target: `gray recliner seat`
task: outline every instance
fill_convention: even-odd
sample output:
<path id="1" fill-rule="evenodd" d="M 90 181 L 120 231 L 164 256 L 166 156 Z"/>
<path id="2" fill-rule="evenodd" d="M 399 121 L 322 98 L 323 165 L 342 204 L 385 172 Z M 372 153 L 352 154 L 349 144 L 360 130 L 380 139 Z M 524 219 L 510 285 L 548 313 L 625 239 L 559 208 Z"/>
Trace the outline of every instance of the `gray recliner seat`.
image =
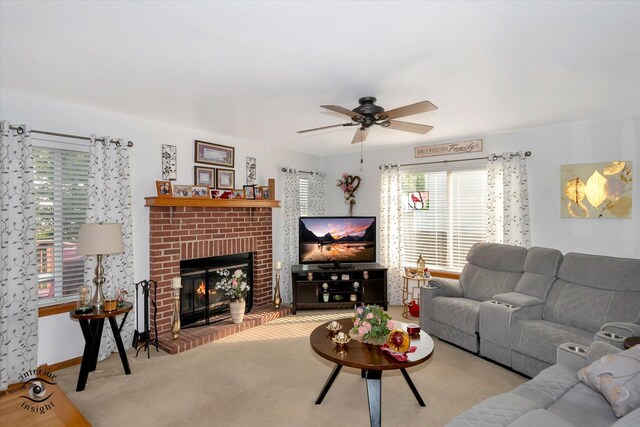
<path id="1" fill-rule="evenodd" d="M 467 262 L 458 280 L 439 278 L 430 279 L 428 286 L 421 289 L 420 300 L 420 323 L 423 330 L 440 338 L 473 352 L 478 352 L 478 341 L 479 315 L 480 304 L 493 298 L 494 295 L 513 291 L 522 276 L 527 249 L 521 247 L 492 243 L 478 243 L 473 246 L 467 255 Z"/>
<path id="2" fill-rule="evenodd" d="M 510 349 L 510 367 L 532 377 L 556 362 L 557 347 L 562 343 L 570 342 L 586 347 L 595 340 L 604 341 L 621 348 L 625 337 L 640 334 L 640 260 L 573 253 L 568 253 L 563 260 L 543 306 L 530 304 L 525 297 L 519 302 L 499 294 L 495 299 L 514 306 L 508 307 L 497 305 L 483 307 L 481 311 L 481 338 L 503 336 L 502 344 Z"/>

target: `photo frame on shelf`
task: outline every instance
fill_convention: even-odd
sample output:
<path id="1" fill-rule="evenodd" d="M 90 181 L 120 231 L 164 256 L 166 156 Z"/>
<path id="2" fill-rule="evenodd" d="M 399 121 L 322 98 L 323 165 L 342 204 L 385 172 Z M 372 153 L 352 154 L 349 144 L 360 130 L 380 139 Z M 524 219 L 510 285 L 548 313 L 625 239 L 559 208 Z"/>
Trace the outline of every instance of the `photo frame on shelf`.
<path id="1" fill-rule="evenodd" d="M 255 198 L 255 186 L 251 185 L 245 185 L 243 186 L 244 194 L 244 198 L 250 200 L 256 199 Z"/>
<path id="2" fill-rule="evenodd" d="M 177 179 L 177 147 L 174 145 L 162 144 L 162 180 L 169 180 L 173 181 Z"/>
<path id="3" fill-rule="evenodd" d="M 235 150 L 233 147 L 227 146 L 195 140 L 195 163 L 202 163 L 232 168 L 234 167 L 234 160 Z"/>
<path id="4" fill-rule="evenodd" d="M 262 188 L 264 187 L 258 186 L 254 186 L 254 198 L 257 200 L 261 200 L 263 199 L 263 195 Z"/>
<path id="5" fill-rule="evenodd" d="M 236 199 L 244 199 L 245 196 L 244 189 L 234 189 L 233 192 L 233 198 Z"/>
<path id="6" fill-rule="evenodd" d="M 164 180 L 166 181 L 156 181 L 157 197 L 162 198 L 168 198 L 172 197 L 172 183 L 169 181 Z"/>
<path id="7" fill-rule="evenodd" d="M 209 198 L 209 187 L 207 186 L 194 185 L 193 187 L 192 185 L 192 192 L 191 197 L 196 198 Z"/>
<path id="8" fill-rule="evenodd" d="M 214 168 L 199 166 L 194 166 L 194 185 L 206 186 L 216 188 L 216 169 Z"/>
<path id="9" fill-rule="evenodd" d="M 231 169 L 216 169 L 216 181 L 217 185 L 215 186 L 219 189 L 232 190 L 235 188 L 235 171 Z"/>
<path id="10" fill-rule="evenodd" d="M 173 185 L 173 197 L 187 198 L 192 197 L 193 189 L 192 191 L 193 186 L 191 185 Z"/>
<path id="11" fill-rule="evenodd" d="M 271 198 L 270 186 L 262 186 L 261 189 L 262 195 L 264 200 L 270 200 Z"/>
<path id="12" fill-rule="evenodd" d="M 233 191 L 216 189 L 210 189 L 210 198 L 213 199 L 232 199 L 233 193 Z"/>

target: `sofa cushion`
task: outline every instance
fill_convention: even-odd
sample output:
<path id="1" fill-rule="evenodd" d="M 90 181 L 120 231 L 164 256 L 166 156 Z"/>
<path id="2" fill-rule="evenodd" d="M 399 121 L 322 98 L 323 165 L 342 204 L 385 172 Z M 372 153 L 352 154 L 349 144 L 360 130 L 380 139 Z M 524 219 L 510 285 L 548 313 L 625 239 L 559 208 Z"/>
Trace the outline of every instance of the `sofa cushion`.
<path id="1" fill-rule="evenodd" d="M 507 426 L 527 412 L 538 409 L 534 403 L 523 397 L 510 393 L 505 393 L 485 400 L 455 418 L 447 427 L 486 427 Z"/>
<path id="2" fill-rule="evenodd" d="M 523 268 L 524 272 L 516 286 L 515 291 L 521 293 L 545 299 L 551 285 L 555 279 L 562 260 L 562 256 L 561 252 L 555 249 L 533 247 L 528 249 Z"/>
<path id="3" fill-rule="evenodd" d="M 593 389 L 601 393 L 609 402 L 616 416 L 620 417 L 625 415 L 640 406 L 640 344 L 630 349 L 619 353 L 606 355 L 578 372 L 579 379 Z"/>
<path id="4" fill-rule="evenodd" d="M 532 401 L 540 408 L 547 408 L 577 384 L 580 382 L 574 370 L 562 365 L 556 364 L 542 371 L 529 381 L 515 388 L 512 393 L 519 395 Z"/>
<path id="5" fill-rule="evenodd" d="M 621 258 L 575 253 L 566 254 L 558 272 L 558 277 L 564 281 L 595 288 L 618 291 L 633 291 L 638 292 L 638 277 L 640 277 L 640 259 Z"/>
<path id="6" fill-rule="evenodd" d="M 440 297 L 435 297 L 429 305 L 431 312 L 431 318 L 438 321 L 470 334 L 475 334 L 478 329 L 479 306 L 481 302 L 464 298 Z"/>
<path id="7" fill-rule="evenodd" d="M 522 275 L 524 262 L 527 250 L 521 247 L 494 243 L 477 243 L 472 247 L 467 255 L 467 262 L 461 274 L 459 281 L 463 289 L 464 297 L 479 301 L 487 301 L 497 294 L 513 291 L 518 281 Z"/>
<path id="8" fill-rule="evenodd" d="M 544 409 L 536 409 L 538 410 L 529 411 L 509 425 L 509 427 L 575 427 L 575 425 L 568 422 L 554 414 Z"/>
<path id="9" fill-rule="evenodd" d="M 587 346 L 593 341 L 593 334 L 587 332 L 583 330 L 564 325 L 543 320 L 531 320 L 527 321 L 519 321 L 512 325 L 509 338 L 511 349 L 552 365 L 556 362 L 556 356 L 557 346 L 565 342 L 572 342 L 582 345 Z"/>
<path id="10" fill-rule="evenodd" d="M 584 384 L 579 382 L 578 384 L 562 396 L 553 404 L 547 409 L 551 412 L 560 417 L 577 426 L 584 427 L 594 427 L 609 426 L 616 422 L 617 418 L 606 400 L 601 394 L 594 391 Z"/>

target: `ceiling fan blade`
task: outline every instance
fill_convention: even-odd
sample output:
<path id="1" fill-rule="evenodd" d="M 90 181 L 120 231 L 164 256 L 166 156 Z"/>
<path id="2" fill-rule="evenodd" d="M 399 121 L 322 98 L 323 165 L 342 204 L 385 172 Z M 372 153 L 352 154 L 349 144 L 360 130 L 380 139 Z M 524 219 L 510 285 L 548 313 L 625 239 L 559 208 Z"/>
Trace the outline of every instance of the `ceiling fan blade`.
<path id="1" fill-rule="evenodd" d="M 359 128 L 356 132 L 353 139 L 351 143 L 354 144 L 364 142 L 366 139 L 368 135 L 369 128 Z"/>
<path id="2" fill-rule="evenodd" d="M 434 128 L 432 126 L 419 124 L 400 121 L 393 120 L 389 120 L 389 125 L 385 127 L 392 129 L 404 131 L 421 134 L 425 134 Z"/>
<path id="3" fill-rule="evenodd" d="M 417 103 L 394 109 L 379 114 L 379 118 L 385 117 L 391 119 L 422 113 L 436 110 L 438 109 L 435 105 L 428 101 L 423 101 Z"/>
<path id="4" fill-rule="evenodd" d="M 334 105 L 321 105 L 321 107 L 338 113 L 346 115 L 352 118 L 354 117 L 361 118 L 365 118 L 364 116 L 360 114 L 347 109 L 346 108 Z"/>
<path id="5" fill-rule="evenodd" d="M 321 127 L 303 130 L 297 131 L 297 133 L 305 133 L 320 130 L 338 127 L 344 127 L 353 126 L 357 124 L 355 123 L 344 123 L 346 124 L 341 124 L 325 126 Z"/>

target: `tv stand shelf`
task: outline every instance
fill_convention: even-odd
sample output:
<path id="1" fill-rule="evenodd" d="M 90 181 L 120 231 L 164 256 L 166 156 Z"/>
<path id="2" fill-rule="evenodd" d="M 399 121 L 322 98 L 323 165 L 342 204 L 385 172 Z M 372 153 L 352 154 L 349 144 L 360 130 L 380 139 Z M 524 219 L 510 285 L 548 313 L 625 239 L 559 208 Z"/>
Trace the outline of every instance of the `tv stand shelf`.
<path id="1" fill-rule="evenodd" d="M 377 304 L 387 311 L 387 269 L 376 263 L 365 263 L 361 264 L 353 264 L 343 267 L 311 265 L 292 265 L 291 269 L 293 290 L 293 315 L 299 309 L 331 309 L 352 308 L 357 304 Z"/>

